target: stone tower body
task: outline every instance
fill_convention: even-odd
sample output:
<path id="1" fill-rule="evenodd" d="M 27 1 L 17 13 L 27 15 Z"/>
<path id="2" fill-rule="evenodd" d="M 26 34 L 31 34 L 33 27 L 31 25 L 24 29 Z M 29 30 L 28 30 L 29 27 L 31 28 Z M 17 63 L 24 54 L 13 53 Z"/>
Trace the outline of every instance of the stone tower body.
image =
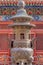
<path id="1" fill-rule="evenodd" d="M 18 65 L 32 65 L 33 57 L 33 49 L 31 47 L 31 39 L 29 39 L 29 33 L 31 28 L 35 26 L 36 25 L 34 25 L 29 22 L 33 20 L 33 17 L 27 15 L 25 8 L 24 10 L 25 5 L 24 1 L 20 0 L 18 3 L 18 7 L 17 14 L 16 15 L 11 17 L 10 19 L 14 21 L 14 24 L 13 24 L 9 26 L 13 27 L 14 31 L 13 34 L 14 32 L 14 39 L 12 45 L 13 47 L 11 49 L 11 53 L 12 61 L 12 65 L 15 65 L 13 64 Z"/>

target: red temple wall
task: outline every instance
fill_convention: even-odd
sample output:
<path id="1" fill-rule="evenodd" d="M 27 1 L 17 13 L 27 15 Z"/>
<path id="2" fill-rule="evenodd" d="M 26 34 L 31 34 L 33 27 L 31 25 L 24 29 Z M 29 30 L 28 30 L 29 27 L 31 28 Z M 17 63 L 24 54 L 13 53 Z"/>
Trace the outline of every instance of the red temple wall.
<path id="1" fill-rule="evenodd" d="M 31 23 L 34 23 L 36 26 L 37 27 L 31 30 L 31 31 L 34 35 L 35 39 L 36 38 L 34 42 L 34 49 L 36 54 L 39 55 L 43 55 L 43 22 L 42 21 L 38 22 L 37 20 L 37 22 L 35 21 Z"/>
<path id="2" fill-rule="evenodd" d="M 10 48 L 9 46 L 11 46 L 8 44 L 12 42 L 10 42 L 13 36 L 13 29 L 8 27 L 8 25 L 13 23 L 13 21 L 3 22 L 5 21 L 1 22 L 0 23 L 0 50 L 4 50 L 2 51 L 7 50 L 11 49 Z M 39 22 L 33 21 L 35 22 L 30 22 L 33 23 L 37 26 L 33 29 L 32 27 L 31 32 L 32 37 L 35 37 L 36 38 L 34 42 L 34 49 L 36 54 L 42 54 L 43 56 L 43 22 Z"/>

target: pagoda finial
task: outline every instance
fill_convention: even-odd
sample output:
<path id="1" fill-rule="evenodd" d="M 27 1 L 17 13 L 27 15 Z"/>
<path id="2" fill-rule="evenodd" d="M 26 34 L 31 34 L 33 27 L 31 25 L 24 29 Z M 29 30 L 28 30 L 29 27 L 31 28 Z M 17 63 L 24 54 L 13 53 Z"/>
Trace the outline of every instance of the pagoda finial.
<path id="1" fill-rule="evenodd" d="M 18 6 L 21 8 L 24 8 L 25 6 L 25 2 L 23 0 L 19 0 L 18 2 Z"/>

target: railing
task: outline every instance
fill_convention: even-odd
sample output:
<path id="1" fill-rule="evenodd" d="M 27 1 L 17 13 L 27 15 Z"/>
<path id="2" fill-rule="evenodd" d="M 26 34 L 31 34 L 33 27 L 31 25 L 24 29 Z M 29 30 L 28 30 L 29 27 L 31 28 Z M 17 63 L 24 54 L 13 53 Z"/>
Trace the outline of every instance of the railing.
<path id="1" fill-rule="evenodd" d="M 4 56 L 0 57 L 0 65 L 11 65 L 13 61 L 10 59 L 14 58 L 6 55 L 2 55 Z M 41 55 L 37 56 L 34 56 L 34 58 L 33 65 L 43 65 L 43 56 Z"/>

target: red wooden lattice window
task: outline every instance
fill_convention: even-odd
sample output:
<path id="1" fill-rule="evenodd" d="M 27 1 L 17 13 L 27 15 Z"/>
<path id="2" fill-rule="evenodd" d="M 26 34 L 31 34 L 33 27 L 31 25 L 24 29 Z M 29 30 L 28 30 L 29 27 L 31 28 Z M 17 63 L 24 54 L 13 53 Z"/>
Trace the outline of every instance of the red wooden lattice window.
<path id="1" fill-rule="evenodd" d="M 36 50 L 43 50 L 43 34 L 36 34 L 36 39 L 37 37 L 36 44 Z"/>

